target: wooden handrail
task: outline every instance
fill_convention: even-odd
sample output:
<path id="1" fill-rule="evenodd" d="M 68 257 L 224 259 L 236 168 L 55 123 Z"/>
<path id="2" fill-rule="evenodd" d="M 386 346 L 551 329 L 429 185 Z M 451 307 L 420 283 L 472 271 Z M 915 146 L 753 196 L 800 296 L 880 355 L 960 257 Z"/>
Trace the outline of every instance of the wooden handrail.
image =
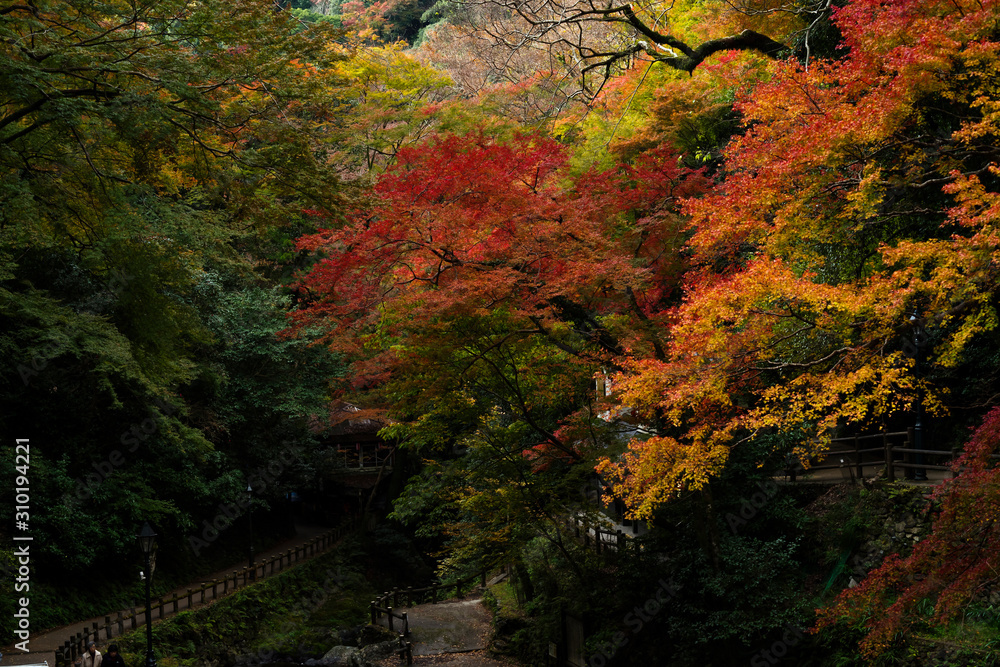
<path id="1" fill-rule="evenodd" d="M 138 624 L 144 622 L 145 614 L 145 606 L 139 609 L 133 606 L 128 610 L 117 612 L 117 617 L 113 622 L 110 616 L 106 616 L 104 626 L 94 622 L 91 630 L 70 636 L 60 649 L 56 651 L 56 665 L 60 667 L 69 667 L 82 652 L 88 641 L 101 641 L 100 634 L 104 632 L 107 640 L 125 633 L 125 621 L 130 623 L 129 631 L 135 630 Z M 150 603 L 150 618 L 156 610 L 156 620 L 178 613 L 178 600 L 187 598 L 190 610 L 193 593 L 200 593 L 201 603 L 205 603 L 205 591 L 212 589 L 212 601 L 219 598 L 217 587 L 223 585 L 223 595 L 229 594 L 228 581 L 233 580 L 233 592 L 237 587 L 237 580 L 242 575 L 244 579 L 244 586 L 247 585 L 249 568 L 245 567 L 220 580 L 204 581 L 199 588 L 189 589 L 186 594 L 173 593 L 170 599 L 165 602 L 162 597 Z M 349 519 L 310 542 L 314 547 L 308 555 L 313 556 L 332 548 L 346 532 L 357 529 L 361 522 L 361 518 Z M 262 572 L 256 581 L 261 581 L 274 573 L 274 563 L 279 560 L 279 571 L 283 570 L 280 563 L 285 554 L 278 554 L 258 565 Z M 302 555 L 304 561 L 307 553 L 303 548 Z M 293 564 L 289 552 L 285 552 L 289 554 L 289 565 Z M 271 564 L 270 573 L 267 567 L 267 563 Z M 117 628 L 117 634 L 113 631 Z"/>
<path id="2" fill-rule="evenodd" d="M 400 612 L 396 612 L 392 606 L 380 607 L 373 601 L 370 605 L 371 624 L 375 624 L 383 615 L 387 617 L 389 630 L 395 632 L 393 620 L 398 618 L 402 623 L 402 636 L 408 637 L 410 634 L 408 618 L 408 614 L 406 611 Z"/>
<path id="3" fill-rule="evenodd" d="M 881 438 L 885 436 L 887 437 L 900 436 L 906 436 L 908 431 L 898 431 L 896 432 L 881 432 L 873 434 L 861 435 L 856 436 L 858 440 Z M 840 438 L 834 438 L 830 439 L 830 442 L 853 442 L 855 439 L 855 435 L 850 437 Z"/>
<path id="4" fill-rule="evenodd" d="M 886 467 L 888 481 L 896 481 L 896 468 L 904 469 L 907 478 L 912 478 L 915 470 L 923 469 L 953 471 L 951 463 L 916 463 L 911 459 L 911 455 L 919 455 L 923 457 L 945 457 L 953 459 L 956 455 L 955 451 L 932 449 L 918 449 L 913 446 L 914 440 L 913 428 L 905 431 L 885 432 L 830 439 L 830 443 L 841 445 L 824 452 L 817 465 L 808 466 L 807 472 L 848 468 L 859 478 L 863 477 L 865 468 Z M 861 441 L 881 439 L 882 447 L 860 447 Z M 790 480 L 794 482 L 799 471 L 798 465 L 793 465 L 787 469 Z M 893 439 L 906 438 L 902 444 L 894 445 L 889 442 Z M 842 457 L 841 463 L 826 463 L 838 457 Z M 870 460 L 865 460 L 867 454 Z"/>
<path id="5" fill-rule="evenodd" d="M 609 530 L 598 526 L 590 526 L 577 516 L 569 519 L 574 522 L 573 528 L 577 538 L 581 540 L 586 547 L 592 546 L 597 553 L 603 553 L 607 554 L 609 549 L 617 552 L 626 549 L 630 538 L 627 534 L 620 529 Z M 593 542 L 591 542 L 591 531 L 593 531 Z"/>
<path id="6" fill-rule="evenodd" d="M 454 582 L 433 584 L 429 586 L 418 588 L 408 587 L 402 590 L 397 588 L 390 591 L 386 591 L 370 603 L 370 613 L 373 625 L 388 609 L 397 608 L 401 606 L 410 607 L 428 601 L 433 604 L 450 597 L 446 592 L 454 588 L 456 597 L 461 595 L 462 589 L 470 585 L 474 580 L 478 579 L 481 585 L 485 587 L 487 570 L 483 569 L 479 572 Z M 446 594 L 439 597 L 442 592 Z"/>

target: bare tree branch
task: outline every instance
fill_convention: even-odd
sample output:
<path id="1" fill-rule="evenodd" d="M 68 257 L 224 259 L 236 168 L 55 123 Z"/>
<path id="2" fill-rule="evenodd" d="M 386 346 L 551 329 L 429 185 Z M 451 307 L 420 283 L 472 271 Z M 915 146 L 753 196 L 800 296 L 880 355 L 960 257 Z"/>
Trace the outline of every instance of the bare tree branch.
<path id="1" fill-rule="evenodd" d="M 750 30 L 692 45 L 660 27 L 663 16 L 646 16 L 638 5 L 597 0 L 464 0 L 463 20 L 469 30 L 468 39 L 479 42 L 484 55 L 482 62 L 489 62 L 495 80 L 515 80 L 544 71 L 547 65 L 555 73 L 568 73 L 591 96 L 613 75 L 631 65 L 638 58 L 647 59 L 690 74 L 705 60 L 718 52 L 732 50 L 755 51 L 773 59 L 791 51 L 789 47 L 766 35 Z"/>

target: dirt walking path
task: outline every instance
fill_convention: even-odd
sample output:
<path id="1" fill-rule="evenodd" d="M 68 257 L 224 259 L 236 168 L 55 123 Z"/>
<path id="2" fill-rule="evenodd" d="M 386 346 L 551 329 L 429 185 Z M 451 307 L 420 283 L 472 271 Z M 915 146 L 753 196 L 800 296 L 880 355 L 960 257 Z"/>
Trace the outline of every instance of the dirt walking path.
<path id="1" fill-rule="evenodd" d="M 104 624 L 104 615 L 57 628 L 48 629 L 36 635 L 32 633 L 28 646 L 31 652 L 25 653 L 16 649 L 12 646 L 3 647 L 0 651 L 3 655 L 0 666 L 5 667 L 16 665 L 39 664 L 46 661 L 50 667 L 56 666 L 56 651 L 62 648 L 65 641 L 81 632 L 85 633 L 91 631 L 95 623 L 99 626 Z M 301 546 L 327 531 L 331 528 L 311 525 L 296 525 L 296 535 L 255 556 L 256 562 L 260 563 Z M 186 595 L 189 589 L 199 587 L 204 583 L 223 579 L 246 566 L 247 562 L 243 561 L 226 569 L 200 578 L 163 596 L 164 600 L 176 595 Z M 187 597 L 178 600 L 178 611 L 188 610 Z M 104 651 L 107 645 L 115 641 L 106 639 L 97 642 L 99 650 Z M 137 620 L 138 627 L 144 626 L 144 617 L 140 610 Z M 191 608 L 198 608 L 203 606 L 197 596 Z M 159 620 L 154 613 L 153 624 Z M 210 604 L 213 600 L 206 599 L 205 605 Z"/>
<path id="2" fill-rule="evenodd" d="M 481 598 L 474 597 L 467 599 L 420 605 L 406 609 L 413 651 L 413 664 L 440 667 L 514 667 L 516 663 L 487 655 L 486 649 L 491 617 L 489 612 L 482 604 Z M 387 620 L 383 618 L 380 623 L 387 624 Z M 396 658 L 393 665 L 399 665 Z"/>

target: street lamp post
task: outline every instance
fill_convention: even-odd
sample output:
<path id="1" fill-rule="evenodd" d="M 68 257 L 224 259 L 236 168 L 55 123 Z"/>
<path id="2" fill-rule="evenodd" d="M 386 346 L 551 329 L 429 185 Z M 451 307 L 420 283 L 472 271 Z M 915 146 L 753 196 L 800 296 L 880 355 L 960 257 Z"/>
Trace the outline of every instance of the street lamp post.
<path id="1" fill-rule="evenodd" d="M 145 667 L 157 667 L 153 653 L 152 642 L 151 611 L 151 556 L 157 535 L 146 521 L 144 523 L 138 538 L 139 544 L 145 558 L 145 617 L 147 645 Z"/>
<path id="2" fill-rule="evenodd" d="M 924 457 L 920 450 L 923 450 L 923 435 L 922 416 L 923 388 L 920 382 L 922 370 L 921 365 L 921 349 L 924 344 L 923 337 L 924 332 L 915 310 L 909 321 L 913 328 L 913 337 L 915 365 L 914 370 L 918 383 L 915 411 L 914 436 L 914 449 L 918 450 L 915 456 L 915 465 L 920 466 L 924 465 Z M 926 469 L 921 467 L 915 467 L 913 481 L 927 481 Z"/>
<path id="3" fill-rule="evenodd" d="M 247 489 L 248 499 L 248 504 L 247 508 L 248 512 L 249 536 L 249 565 L 251 581 L 256 581 L 256 572 L 254 556 L 253 535 L 252 510 L 252 486 L 248 483 Z"/>

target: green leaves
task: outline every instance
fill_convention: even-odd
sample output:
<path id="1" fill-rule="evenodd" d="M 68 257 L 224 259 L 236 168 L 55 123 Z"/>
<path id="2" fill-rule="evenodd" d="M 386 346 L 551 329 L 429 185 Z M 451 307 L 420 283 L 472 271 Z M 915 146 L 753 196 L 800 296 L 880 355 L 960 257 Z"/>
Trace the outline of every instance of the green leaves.
<path id="1" fill-rule="evenodd" d="M 3 431 L 21 433 L 40 443 L 39 473 L 47 478 L 34 502 L 53 508 L 35 535 L 50 545 L 39 580 L 68 586 L 100 558 L 130 580 L 133 573 L 122 567 L 141 517 L 155 522 L 163 537 L 164 561 L 179 569 L 199 569 L 184 550 L 184 534 L 246 483 L 245 475 L 291 442 L 312 443 L 309 418 L 325 408 L 327 380 L 340 370 L 325 348 L 277 338 L 288 304 L 265 277 L 282 273 L 270 257 L 271 241 L 293 233 L 306 206 L 335 211 L 340 200 L 336 176 L 328 167 L 331 136 L 321 110 L 331 104 L 340 80 L 332 68 L 344 58 L 332 25 L 303 26 L 268 0 L 230 2 L 50 0 L 6 7 L 0 22 L 0 369 Z M 309 452 L 302 452 L 300 470 L 309 467 Z M 205 289 L 213 279 L 220 290 Z"/>
<path id="2" fill-rule="evenodd" d="M 218 369 L 221 375 L 221 383 L 212 399 L 227 441 L 234 443 L 229 450 L 240 457 L 245 468 L 250 469 L 266 463 L 271 455 L 289 442 L 304 444 L 310 437 L 307 426 L 325 414 L 329 397 L 329 380 L 343 372 L 337 358 L 323 346 L 312 345 L 311 341 L 282 338 L 278 335 L 286 326 L 285 311 L 289 301 L 275 289 L 216 284 L 206 281 L 201 294 L 209 326 L 216 336 Z"/>

